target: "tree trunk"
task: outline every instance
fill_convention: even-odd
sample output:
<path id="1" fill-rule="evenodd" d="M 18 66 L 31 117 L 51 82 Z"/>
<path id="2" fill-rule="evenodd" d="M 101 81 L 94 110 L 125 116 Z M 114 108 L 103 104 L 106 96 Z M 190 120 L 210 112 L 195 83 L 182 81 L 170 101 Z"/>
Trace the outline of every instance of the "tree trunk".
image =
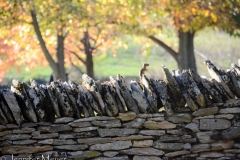
<path id="1" fill-rule="evenodd" d="M 34 9 L 31 10 L 32 24 L 33 26 L 38 39 L 41 47 L 46 59 L 48 62 L 52 70 L 53 74 L 53 80 L 55 81 L 59 79 L 66 81 L 67 78 L 64 66 L 64 41 L 65 37 L 61 35 L 57 35 L 57 50 L 56 52 L 57 62 L 55 62 L 46 46 L 46 44 L 44 40 L 43 39 L 39 26 L 37 19 L 36 14 Z"/>
<path id="2" fill-rule="evenodd" d="M 86 63 L 87 75 L 91 77 L 92 78 L 94 78 L 94 70 L 93 66 L 94 68 L 92 53 L 88 54 L 86 54 Z"/>
<path id="3" fill-rule="evenodd" d="M 89 40 L 90 38 L 89 39 L 89 35 L 88 31 L 85 31 L 84 34 L 84 36 L 82 40 L 80 41 L 83 43 L 84 47 L 84 51 L 86 55 L 86 62 L 85 60 L 86 64 L 85 62 L 87 73 L 87 75 L 91 77 L 92 78 L 94 78 L 94 69 L 93 58 L 92 54 L 93 48 L 92 48 Z"/>
<path id="4" fill-rule="evenodd" d="M 67 80 L 65 68 L 64 65 L 65 67 L 64 58 L 64 41 L 65 37 L 61 35 L 57 35 L 57 54 L 56 52 L 57 58 L 57 64 L 56 62 L 57 67 L 57 71 L 55 71 L 53 72 L 53 76 L 54 80 L 62 79 L 60 80 L 65 81 Z"/>
<path id="5" fill-rule="evenodd" d="M 189 69 L 190 68 L 195 70 L 196 71 L 197 71 L 196 67 L 196 63 L 194 53 L 194 41 L 193 43 L 194 37 L 194 33 L 190 32 L 191 31 L 185 32 L 181 32 L 180 30 L 179 35 L 179 51 L 177 56 L 178 68 L 181 70 L 185 69 Z"/>

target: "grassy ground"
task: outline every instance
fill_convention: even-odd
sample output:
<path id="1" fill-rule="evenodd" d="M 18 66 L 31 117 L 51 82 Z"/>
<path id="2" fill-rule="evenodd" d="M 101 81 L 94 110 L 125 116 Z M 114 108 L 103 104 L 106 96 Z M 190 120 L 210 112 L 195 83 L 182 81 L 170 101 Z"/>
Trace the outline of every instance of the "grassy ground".
<path id="1" fill-rule="evenodd" d="M 170 69 L 177 68 L 177 64 L 171 56 L 161 48 L 153 44 L 150 50 L 150 54 L 147 56 L 142 56 L 141 46 L 146 44 L 136 44 L 131 41 L 128 45 L 128 49 L 122 48 L 124 47 L 118 49 L 118 52 L 116 57 L 113 56 L 112 52 L 102 53 L 97 54 L 94 58 L 94 66 L 96 77 L 100 79 L 108 77 L 111 75 L 115 76 L 116 74 L 120 74 L 124 76 L 138 77 L 139 68 L 140 69 L 143 63 L 149 63 L 150 65 L 147 75 L 153 78 L 162 78 L 161 67 L 162 63 Z M 231 37 L 225 33 L 220 31 L 215 31 L 208 29 L 202 31 L 197 33 L 194 40 L 195 48 L 197 51 L 202 53 L 206 57 L 211 60 L 219 67 L 223 69 L 230 68 L 230 63 L 237 63 L 237 61 L 240 57 L 240 38 Z M 21 73 L 18 73 L 14 70 L 6 75 L 6 78 L 10 79 L 15 78 L 27 81 L 31 78 L 39 78 L 43 79 L 48 80 L 52 70 L 48 67 L 44 68 L 40 67 L 35 68 L 37 69 L 28 72 L 23 69 Z M 198 71 L 201 75 L 208 75 L 207 71 L 203 63 L 204 60 L 203 57 L 197 54 L 195 55 L 197 63 Z M 170 36 L 162 36 L 161 38 L 174 48 L 177 49 L 178 41 L 176 37 Z M 131 37 L 126 37 L 131 40 Z"/>

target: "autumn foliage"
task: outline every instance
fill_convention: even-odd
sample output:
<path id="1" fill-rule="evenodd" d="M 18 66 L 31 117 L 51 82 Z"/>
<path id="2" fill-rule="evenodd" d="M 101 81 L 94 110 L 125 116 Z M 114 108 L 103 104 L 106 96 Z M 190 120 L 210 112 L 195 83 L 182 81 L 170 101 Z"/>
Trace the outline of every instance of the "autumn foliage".
<path id="1" fill-rule="evenodd" d="M 146 37 L 165 49 L 178 63 L 179 69 L 184 69 L 191 68 L 196 69 L 194 52 L 194 36 L 196 32 L 206 27 L 217 27 L 226 31 L 231 34 L 239 35 L 240 17 L 240 0 L 226 0 L 222 1 L 214 0 L 160 0 L 153 0 L 149 1 L 143 0 L 79 0 L 67 1 L 63 0 L 53 1 L 42 0 L 28 1 L 26 0 L 18 1 L 5 0 L 0 2 L 0 80 L 13 67 L 20 69 L 20 66 L 24 65 L 26 70 L 32 69 L 38 65 L 50 65 L 55 79 L 65 79 L 66 66 L 73 65 L 81 72 L 86 72 L 89 76 L 94 77 L 94 71 L 93 56 L 99 51 L 105 51 L 111 47 L 116 51 L 117 46 L 112 46 L 114 39 L 123 34 L 133 34 Z M 169 28 L 173 28 L 174 32 L 179 38 L 178 51 L 172 48 L 162 40 L 160 35 L 169 32 Z M 82 69 L 84 65 L 87 69 Z"/>

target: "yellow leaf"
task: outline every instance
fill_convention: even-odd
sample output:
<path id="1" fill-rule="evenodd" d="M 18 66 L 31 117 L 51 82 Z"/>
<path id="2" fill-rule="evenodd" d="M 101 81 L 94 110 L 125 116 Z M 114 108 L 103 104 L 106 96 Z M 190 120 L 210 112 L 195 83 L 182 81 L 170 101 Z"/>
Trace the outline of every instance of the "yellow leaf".
<path id="1" fill-rule="evenodd" d="M 211 17 L 213 22 L 216 23 L 217 21 L 217 16 L 215 14 L 211 13 Z"/>
<path id="2" fill-rule="evenodd" d="M 208 10 L 204 12 L 204 16 L 207 17 L 209 16 L 209 11 Z"/>

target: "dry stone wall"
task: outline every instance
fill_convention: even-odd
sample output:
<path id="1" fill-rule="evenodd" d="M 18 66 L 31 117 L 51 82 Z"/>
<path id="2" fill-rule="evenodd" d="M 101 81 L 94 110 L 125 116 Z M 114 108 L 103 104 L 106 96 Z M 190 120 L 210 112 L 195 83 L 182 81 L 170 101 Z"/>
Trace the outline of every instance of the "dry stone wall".
<path id="1" fill-rule="evenodd" d="M 209 60 L 205 63 L 212 79 L 200 76 L 192 70 L 182 72 L 175 70 L 171 73 L 163 65 L 162 70 L 165 76 L 164 80 L 157 80 L 149 79 L 143 74 L 140 78 L 141 82 L 131 81 L 131 90 L 126 86 L 123 78 L 118 74 L 115 80 L 112 76 L 109 81 L 104 82 L 96 81 L 86 75 L 83 75 L 83 85 L 77 85 L 71 82 L 53 82 L 49 85 L 39 85 L 34 80 L 30 80 L 30 85 L 13 79 L 13 84 L 10 90 L 0 90 L 0 159 L 30 160 L 34 159 L 39 160 L 47 159 L 58 160 L 72 159 L 121 160 L 127 159 L 142 160 L 147 159 L 158 160 L 163 159 L 167 160 L 174 159 L 178 160 L 193 159 L 203 160 L 208 159 L 240 159 L 240 69 L 239 65 L 233 65 L 231 70 L 224 71 L 216 68 Z"/>
<path id="2" fill-rule="evenodd" d="M 100 116 L 78 119 L 75 120 L 69 117 L 56 118 L 53 123 L 46 122 L 30 123 L 24 123 L 21 128 L 15 124 L 0 125 L 1 156 L 12 160 L 12 155 L 14 158 L 51 159 L 83 159 L 106 160 L 127 160 L 131 159 L 138 160 L 151 159 L 155 160 L 166 159 L 197 159 L 201 160 L 210 159 L 234 159 L 240 159 L 240 144 L 239 140 L 240 128 L 236 118 L 240 113 L 239 108 L 228 108 L 211 107 L 198 110 L 192 113 L 178 113 L 167 119 L 163 113 L 147 114 L 137 114 L 133 112 L 120 113 L 118 117 Z"/>

